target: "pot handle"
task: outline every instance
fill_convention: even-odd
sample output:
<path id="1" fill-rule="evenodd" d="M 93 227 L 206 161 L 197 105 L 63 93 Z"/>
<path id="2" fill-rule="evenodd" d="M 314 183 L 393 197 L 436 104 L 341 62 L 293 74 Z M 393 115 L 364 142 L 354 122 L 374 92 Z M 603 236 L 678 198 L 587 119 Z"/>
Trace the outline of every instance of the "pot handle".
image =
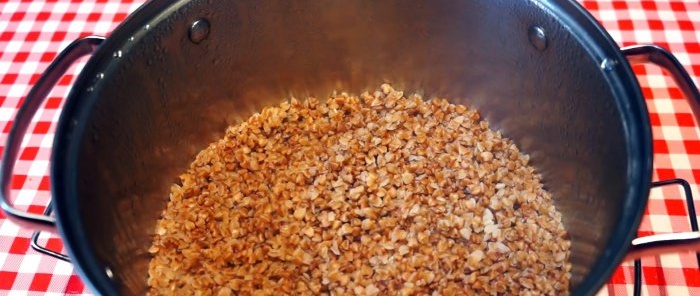
<path id="1" fill-rule="evenodd" d="M 15 117 L 15 122 L 8 136 L 3 155 L 0 171 L 0 207 L 9 220 L 17 224 L 21 227 L 42 230 L 55 231 L 55 218 L 47 214 L 35 214 L 22 211 L 14 207 L 9 200 L 11 191 L 10 185 L 13 172 L 23 138 L 33 117 L 58 81 L 74 62 L 83 56 L 93 53 L 103 41 L 103 37 L 89 36 L 75 40 L 64 49 L 48 67 L 29 92 Z"/>
<path id="2" fill-rule="evenodd" d="M 636 64 L 651 63 L 659 66 L 667 71 L 672 77 L 688 101 L 694 114 L 697 123 L 700 123 L 700 92 L 692 80 L 690 76 L 677 59 L 669 52 L 665 49 L 657 45 L 636 45 L 627 47 L 621 48 L 621 52 L 625 55 L 631 64 Z M 632 241 L 632 245 L 628 251 L 625 259 L 636 259 L 645 256 L 673 252 L 693 251 L 700 252 L 700 233 L 697 228 L 697 223 L 692 223 L 694 232 L 687 232 L 652 235 L 639 238 Z M 690 200 L 688 206 L 690 215 L 695 215 L 692 200 Z M 686 198 L 690 198 L 690 186 L 686 184 L 682 184 L 686 190 Z M 695 217 L 691 217 L 692 222 Z"/>

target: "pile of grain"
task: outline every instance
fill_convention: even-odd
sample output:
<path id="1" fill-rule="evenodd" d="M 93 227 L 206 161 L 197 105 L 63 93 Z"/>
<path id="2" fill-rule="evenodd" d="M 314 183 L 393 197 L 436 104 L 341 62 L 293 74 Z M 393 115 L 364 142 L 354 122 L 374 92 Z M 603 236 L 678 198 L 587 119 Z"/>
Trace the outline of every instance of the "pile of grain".
<path id="1" fill-rule="evenodd" d="M 568 293 L 571 266 L 568 262 L 570 243 L 549 195 L 543 188 L 538 175 L 512 141 L 491 130 L 475 110 L 439 99 L 425 101 L 418 96 L 407 97 L 388 85 L 382 85 L 381 91 L 356 97 L 345 94 L 336 95 L 323 102 L 310 98 L 302 102 L 295 100 L 262 111 L 241 124 L 229 127 L 224 138 L 202 151 L 181 179 L 181 184 L 172 186 L 170 200 L 156 228 L 149 271 L 150 294 L 209 295 L 318 295 L 452 295 L 540 293 L 562 295 Z"/>

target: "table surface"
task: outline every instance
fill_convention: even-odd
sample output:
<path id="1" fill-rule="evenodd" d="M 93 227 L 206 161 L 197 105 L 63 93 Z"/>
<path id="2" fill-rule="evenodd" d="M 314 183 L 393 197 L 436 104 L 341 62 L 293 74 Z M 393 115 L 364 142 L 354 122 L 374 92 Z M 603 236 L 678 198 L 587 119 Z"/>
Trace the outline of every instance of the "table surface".
<path id="1" fill-rule="evenodd" d="M 16 112 L 26 94 L 58 52 L 78 37 L 89 35 L 107 35 L 132 12 L 142 4 L 143 0 L 101 1 L 16 1 L 0 0 L 0 144 L 2 150 Z M 697 83 L 700 78 L 700 4 L 699 0 L 673 1 L 628 1 L 600 0 L 596 1 L 580 1 L 603 25 L 620 46 L 654 43 L 671 50 L 690 73 Z M 634 68 L 647 101 L 654 137 L 654 181 L 680 177 L 690 182 L 695 198 L 695 207 L 700 209 L 698 186 L 700 182 L 700 138 L 688 105 L 671 80 L 656 67 L 640 66 Z M 7 220 L 0 213 L 0 295 L 66 295 L 91 294 L 69 264 L 40 254 L 30 248 L 31 230 L 21 229 Z M 51 147 L 62 104 L 73 80 L 81 69 L 77 66 L 70 69 L 60 81 L 32 123 L 17 165 L 11 187 L 16 207 L 40 214 L 49 200 L 49 163 Z M 643 258 L 643 295 L 700 295 L 700 271 L 692 253 Z M 664 233 L 690 230 L 684 198 L 679 188 L 670 187 L 662 189 L 653 189 L 639 232 L 640 236 L 656 233 Z M 606 286 L 600 291 L 599 295 L 632 295 L 632 263 L 624 262 L 616 271 Z M 39 241 L 57 250 L 63 247 L 59 237 L 43 235 Z"/>

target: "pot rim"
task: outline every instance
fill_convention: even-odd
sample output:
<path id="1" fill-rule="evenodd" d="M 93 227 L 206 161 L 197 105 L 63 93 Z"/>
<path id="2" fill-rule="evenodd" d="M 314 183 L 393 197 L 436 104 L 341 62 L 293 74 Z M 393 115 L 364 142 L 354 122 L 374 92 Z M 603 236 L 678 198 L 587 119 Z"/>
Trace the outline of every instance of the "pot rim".
<path id="1" fill-rule="evenodd" d="M 190 1 L 152 0 L 141 6 L 116 28 L 90 59 L 78 76 L 68 96 L 60 117 L 52 149 L 51 182 L 58 231 L 78 273 L 92 291 L 105 295 L 119 295 L 118 285 L 112 280 L 103 262 L 99 262 L 94 250 L 81 230 L 83 226 L 80 216 L 80 207 L 77 200 L 79 174 L 77 165 L 80 158 L 81 142 L 84 136 L 92 108 L 98 99 L 95 93 L 89 94 L 86 89 L 94 82 L 95 73 L 100 73 L 115 61 L 111 55 L 118 50 L 127 50 L 147 34 L 147 26 L 153 27 Z M 651 186 L 653 152 L 651 127 L 647 108 L 638 83 L 630 65 L 612 38 L 587 10 L 573 0 L 528 0 L 547 11 L 568 28 L 594 59 L 614 61 L 617 66 L 608 71 L 601 69 L 616 97 L 616 105 L 620 111 L 628 143 L 627 148 L 627 189 L 623 209 L 603 251 L 581 283 L 572 291 L 572 295 L 591 295 L 598 291 L 608 280 L 625 255 L 641 221 Z"/>
<path id="2" fill-rule="evenodd" d="M 54 203 L 57 231 L 62 238 L 67 252 L 77 272 L 91 291 L 101 295 L 120 295 L 119 287 L 112 279 L 112 274 L 105 262 L 100 262 L 94 250 L 82 232 L 83 224 L 80 218 L 80 207 L 76 197 L 79 177 L 77 164 L 81 153 L 80 144 L 85 132 L 92 108 L 98 99 L 88 88 L 95 83 L 96 73 L 101 73 L 114 62 L 113 53 L 120 50 L 126 51 L 146 35 L 149 29 L 164 20 L 169 15 L 188 2 L 189 0 L 172 1 L 164 0 L 152 0 L 145 3 L 129 15 L 123 22 L 118 25 L 89 59 L 75 81 L 67 97 L 59 119 L 52 148 L 51 173 L 50 179 Z"/>

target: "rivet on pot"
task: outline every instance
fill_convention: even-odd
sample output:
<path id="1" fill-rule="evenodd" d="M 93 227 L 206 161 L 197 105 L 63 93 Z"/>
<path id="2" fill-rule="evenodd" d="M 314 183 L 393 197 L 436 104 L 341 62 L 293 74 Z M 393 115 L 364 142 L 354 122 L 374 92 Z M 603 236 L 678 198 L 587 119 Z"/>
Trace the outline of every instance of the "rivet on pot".
<path id="1" fill-rule="evenodd" d="M 208 20 L 203 18 L 193 22 L 190 26 L 189 31 L 189 38 L 193 43 L 198 44 L 204 40 L 209 36 L 210 30 L 210 24 Z"/>
<path id="2" fill-rule="evenodd" d="M 547 47 L 547 39 L 545 30 L 542 27 L 538 26 L 534 26 L 529 29 L 528 35 L 530 43 L 540 52 L 544 51 Z"/>
<path id="3" fill-rule="evenodd" d="M 600 68 L 601 66 L 601 70 L 608 72 L 614 70 L 615 67 L 617 66 L 618 62 L 617 60 L 614 60 L 606 58 L 601 62 Z"/>
<path id="4" fill-rule="evenodd" d="M 107 276 L 112 279 L 114 276 L 112 271 L 111 268 L 107 267 L 106 266 L 105 271 Z"/>

